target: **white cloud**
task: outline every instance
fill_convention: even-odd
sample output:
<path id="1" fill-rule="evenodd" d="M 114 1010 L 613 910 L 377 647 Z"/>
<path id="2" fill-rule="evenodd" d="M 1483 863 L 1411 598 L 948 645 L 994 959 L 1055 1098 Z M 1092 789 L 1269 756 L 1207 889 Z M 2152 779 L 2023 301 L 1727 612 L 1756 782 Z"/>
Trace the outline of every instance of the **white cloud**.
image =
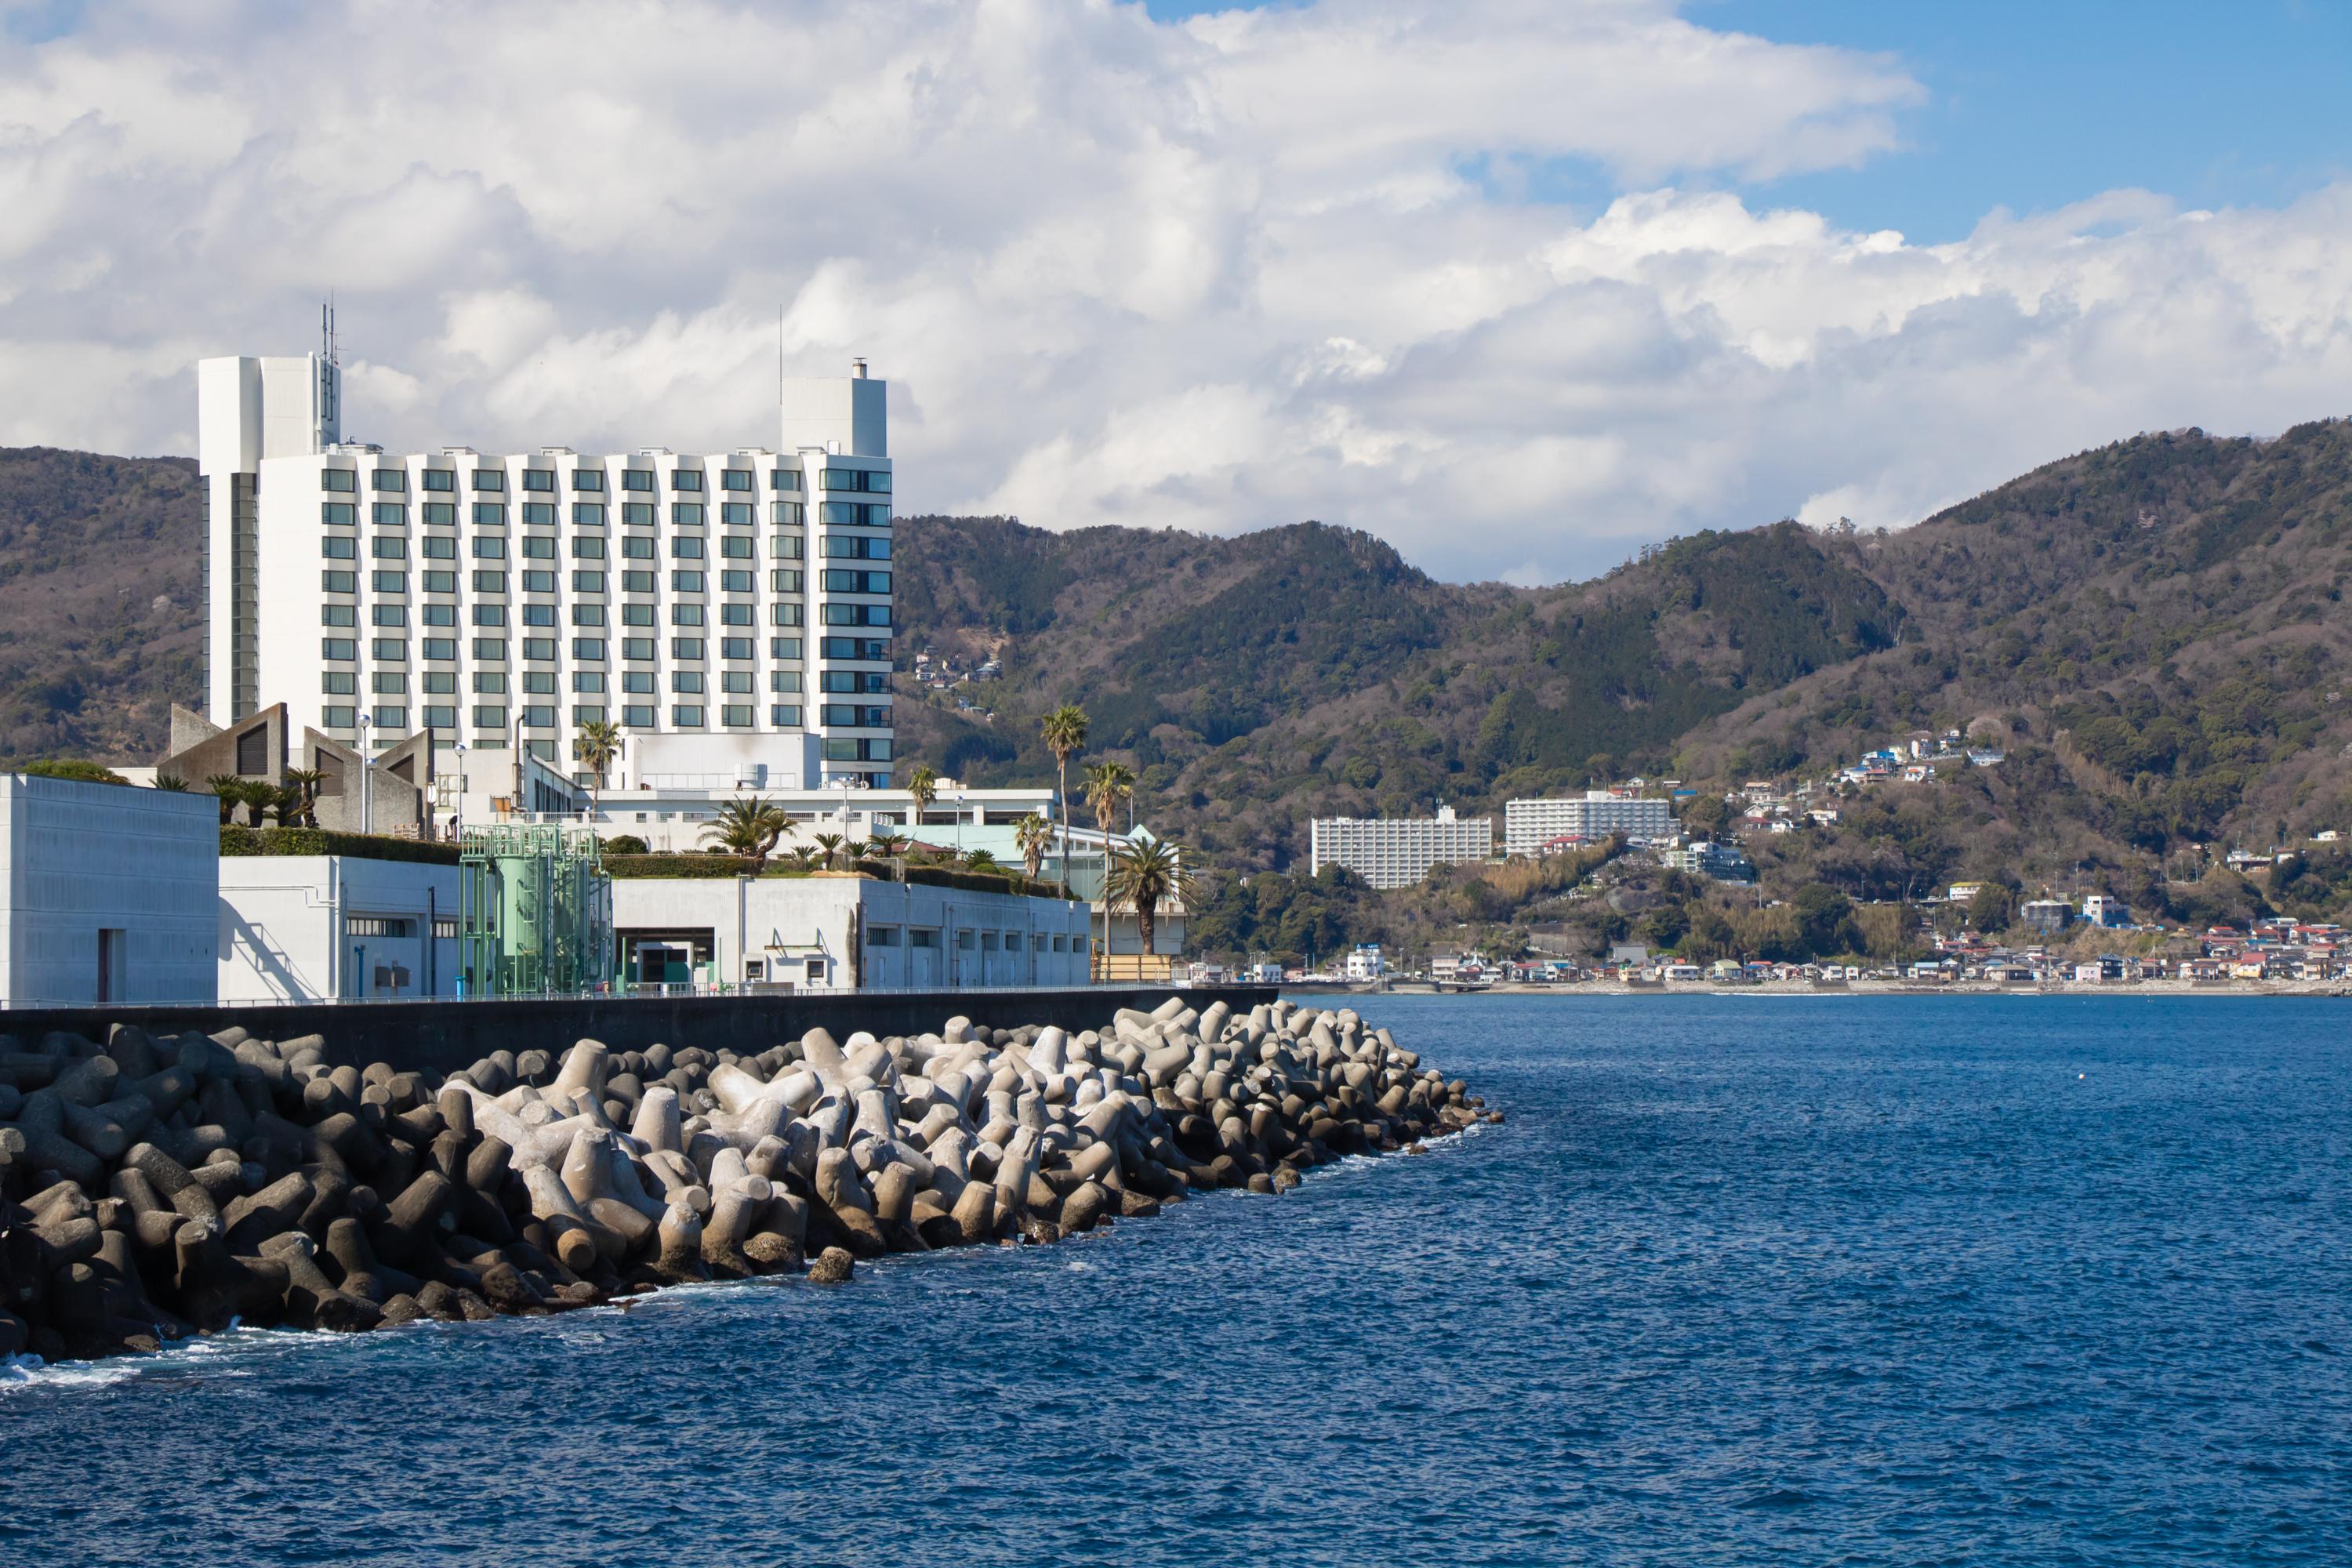
<path id="1" fill-rule="evenodd" d="M 390 445 L 729 447 L 770 441 L 778 312 L 795 369 L 833 373 L 859 353 L 892 381 L 902 506 L 1012 510 L 1047 527 L 1113 522 L 1229 530 L 1314 518 L 1372 529 L 1443 576 L 1560 577 L 1610 565 L 1640 539 L 1794 514 L 1898 524 L 2073 447 L 2180 423 L 2260 431 L 2339 409 L 2352 363 L 2352 184 L 2278 209 L 2189 212 L 2136 191 L 2023 219 L 1997 212 L 1963 240 L 1927 247 L 1703 188 L 1894 155 L 1918 86 L 1891 59 L 1708 30 L 1664 0 L 1336 1 L 1157 26 L 1137 5 L 1027 0 L 671 5 L 152 0 L 91 10 L 86 30 L 40 46 L 0 45 L 0 437 L 120 450 L 193 450 L 193 358 L 308 347 L 320 295 L 334 289 L 353 367 L 346 427 Z M 1514 198 L 1534 171 L 1566 160 L 1632 193 L 1588 215 Z"/>

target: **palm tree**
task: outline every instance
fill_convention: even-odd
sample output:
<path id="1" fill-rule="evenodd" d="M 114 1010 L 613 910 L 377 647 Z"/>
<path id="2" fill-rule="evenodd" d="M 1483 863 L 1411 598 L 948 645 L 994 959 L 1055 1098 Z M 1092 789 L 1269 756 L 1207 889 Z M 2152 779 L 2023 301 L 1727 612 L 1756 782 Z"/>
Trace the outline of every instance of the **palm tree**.
<path id="1" fill-rule="evenodd" d="M 605 773 L 622 752 L 622 737 L 617 726 L 606 721 L 591 721 L 581 725 L 573 745 L 574 758 L 590 769 L 593 773 L 591 819 L 597 815 Z"/>
<path id="2" fill-rule="evenodd" d="M 1150 955 L 1155 942 L 1155 917 L 1161 904 L 1176 900 L 1189 905 L 1197 901 L 1198 881 L 1182 864 L 1179 847 L 1170 839 L 1146 838 L 1139 842 L 1125 842 L 1111 850 L 1105 896 L 1107 910 L 1113 903 L 1131 909 L 1137 916 L 1142 952 Z M 1109 944 L 1107 938 L 1105 954 L 1108 959 Z"/>
<path id="3" fill-rule="evenodd" d="M 984 848 L 975 848 L 968 851 L 964 858 L 966 867 L 974 871 L 993 873 L 1002 869 L 992 852 Z"/>
<path id="4" fill-rule="evenodd" d="M 1131 797 L 1136 776 L 1129 768 L 1115 761 L 1104 761 L 1087 768 L 1082 775 L 1082 790 L 1092 807 L 1108 852 L 1112 828 L 1119 805 Z M 1104 910 L 1105 952 L 1109 947 L 1109 910 L 1107 900 Z"/>
<path id="5" fill-rule="evenodd" d="M 264 786 L 268 791 L 268 797 L 262 805 L 274 813 L 278 826 L 289 827 L 300 826 L 306 802 L 305 793 L 299 784 L 289 783 L 275 786 Z"/>
<path id="6" fill-rule="evenodd" d="M 187 793 L 190 786 L 185 780 L 175 775 L 159 773 L 152 781 L 152 787 L 162 791 L 173 793 Z"/>
<path id="7" fill-rule="evenodd" d="M 795 870 L 805 872 L 814 868 L 820 854 L 814 847 L 807 845 L 797 845 L 787 852 L 787 857 Z"/>
<path id="8" fill-rule="evenodd" d="M 869 842 L 852 838 L 844 843 L 842 849 L 845 868 L 855 869 L 859 862 L 866 857 L 870 850 Z"/>
<path id="9" fill-rule="evenodd" d="M 751 859 L 754 876 L 763 870 L 768 857 L 790 823 L 782 811 L 764 798 L 738 796 L 721 806 L 715 819 L 702 828 L 702 837 L 717 838 L 721 848 Z"/>
<path id="10" fill-rule="evenodd" d="M 903 854 L 909 841 L 908 836 L 884 828 L 873 831 L 867 844 L 867 849 L 873 855 L 883 858 L 895 858 Z"/>
<path id="11" fill-rule="evenodd" d="M 1087 743 L 1089 723 L 1084 710 L 1066 702 L 1045 716 L 1041 722 L 1041 735 L 1056 760 L 1059 778 L 1057 795 L 1057 816 L 1060 826 L 1062 893 L 1065 899 L 1068 899 L 1067 768 L 1069 758 L 1082 751 Z"/>
<path id="12" fill-rule="evenodd" d="M 1033 881 L 1039 877 L 1045 854 L 1052 840 L 1052 828 L 1045 819 L 1034 812 L 1023 816 L 1015 829 L 1015 844 L 1023 858 L 1026 876 Z"/>
<path id="13" fill-rule="evenodd" d="M 264 812 L 276 805 L 277 786 L 262 779 L 244 779 L 237 782 L 236 793 L 239 802 L 246 806 L 248 825 L 257 828 L 262 827 Z"/>
<path id="14" fill-rule="evenodd" d="M 845 841 L 845 836 L 837 833 L 827 832 L 813 835 L 814 841 L 822 852 L 827 868 L 831 868 L 836 861 Z"/>
<path id="15" fill-rule="evenodd" d="M 929 764 L 922 764 L 914 769 L 908 776 L 906 786 L 912 799 L 912 821 L 908 826 L 919 833 L 924 815 L 936 800 L 941 777 Z"/>
<path id="16" fill-rule="evenodd" d="M 300 796 L 296 812 L 296 825 L 308 827 L 316 827 L 315 804 L 324 779 L 324 773 L 317 770 L 295 768 L 286 770 L 282 775 L 283 783 L 295 788 Z"/>
<path id="17" fill-rule="evenodd" d="M 205 781 L 206 788 L 217 797 L 219 803 L 220 823 L 224 826 L 233 825 L 236 809 L 243 801 L 243 780 L 233 774 L 208 775 Z"/>

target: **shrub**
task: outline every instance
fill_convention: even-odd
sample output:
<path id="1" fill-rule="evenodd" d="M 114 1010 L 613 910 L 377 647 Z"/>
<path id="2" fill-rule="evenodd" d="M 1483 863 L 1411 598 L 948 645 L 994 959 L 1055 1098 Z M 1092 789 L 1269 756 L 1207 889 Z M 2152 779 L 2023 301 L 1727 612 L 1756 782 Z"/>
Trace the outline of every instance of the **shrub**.
<path id="1" fill-rule="evenodd" d="M 460 856 L 457 845 L 312 828 L 226 826 L 220 828 L 220 854 L 225 858 L 338 855 L 358 858 L 446 865 L 457 865 Z"/>
<path id="2" fill-rule="evenodd" d="M 24 774 L 75 781 L 125 785 L 129 782 L 102 764 L 80 759 L 51 759 L 33 762 L 20 770 Z"/>
<path id="3" fill-rule="evenodd" d="M 646 841 L 641 837 L 626 834 L 613 837 L 605 841 L 603 847 L 604 854 L 608 856 L 625 855 L 643 855 L 648 852 Z"/>
<path id="4" fill-rule="evenodd" d="M 615 854 L 608 844 L 602 864 L 608 875 L 615 879 L 671 878 L 719 879 L 751 875 L 753 863 L 746 858 L 707 853 Z"/>

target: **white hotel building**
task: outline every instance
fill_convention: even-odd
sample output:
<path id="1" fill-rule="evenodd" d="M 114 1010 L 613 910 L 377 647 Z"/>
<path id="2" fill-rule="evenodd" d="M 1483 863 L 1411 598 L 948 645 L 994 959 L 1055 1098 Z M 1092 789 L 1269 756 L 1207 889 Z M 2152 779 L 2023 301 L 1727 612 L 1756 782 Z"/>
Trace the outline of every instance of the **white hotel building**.
<path id="1" fill-rule="evenodd" d="M 597 457 L 558 447 L 497 455 L 456 446 L 401 456 L 342 437 L 338 366 L 330 355 L 209 358 L 198 363 L 200 466 L 205 483 L 207 708 L 221 725 L 282 700 L 290 734 L 307 726 L 373 752 L 426 728 L 436 735 L 436 773 L 459 779 L 470 765 L 517 803 L 525 755 L 565 770 L 581 724 L 608 720 L 626 735 L 623 760 L 607 776 L 610 830 L 675 797 L 722 798 L 746 787 L 774 796 L 890 785 L 893 761 L 891 500 L 885 382 L 866 375 L 786 383 L 778 447 L 693 457 L 654 447 Z"/>
<path id="2" fill-rule="evenodd" d="M 1338 865 L 1363 878 L 1372 888 L 1385 889 L 1418 885 L 1435 866 L 1481 863 L 1491 858 L 1492 820 L 1483 816 L 1459 820 L 1451 806 L 1440 806 L 1434 818 L 1384 819 L 1331 818 L 1312 819 L 1310 830 L 1310 874 L 1318 874 L 1327 866 Z"/>
<path id="3" fill-rule="evenodd" d="M 1614 794 L 1607 790 L 1591 790 L 1580 797 L 1515 799 L 1505 804 L 1505 849 L 1509 857 L 1535 857 L 1545 844 L 1559 838 L 1599 839 L 1616 834 L 1645 841 L 1667 838 L 1675 832 L 1670 802 L 1662 798 L 1641 798 Z"/>

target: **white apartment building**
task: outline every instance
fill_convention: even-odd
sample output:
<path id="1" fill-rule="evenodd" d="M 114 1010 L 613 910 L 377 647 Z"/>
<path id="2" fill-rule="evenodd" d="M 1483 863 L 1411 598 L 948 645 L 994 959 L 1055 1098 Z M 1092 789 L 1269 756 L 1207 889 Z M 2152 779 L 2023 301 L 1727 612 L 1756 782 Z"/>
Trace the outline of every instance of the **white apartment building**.
<path id="1" fill-rule="evenodd" d="M 690 456 L 656 447 L 597 456 L 557 447 L 495 455 L 459 446 L 402 456 L 343 437 L 337 361 L 317 353 L 298 358 L 221 357 L 198 363 L 200 468 L 205 480 L 207 706 L 213 722 L 227 725 L 269 701 L 284 701 L 292 733 L 307 726 L 373 753 L 422 729 L 435 733 L 436 773 L 512 775 L 516 751 L 564 768 L 580 725 L 610 721 L 628 738 L 624 760 L 604 782 L 614 792 L 727 794 L 748 782 L 772 792 L 888 786 L 892 771 L 891 465 L 887 447 L 887 383 L 865 374 L 784 384 L 779 447 Z"/>
<path id="2" fill-rule="evenodd" d="M 1596 839 L 1613 834 L 1646 840 L 1665 838 L 1675 831 L 1668 799 L 1623 796 L 1606 790 L 1592 790 L 1579 797 L 1517 799 L 1507 802 L 1505 815 L 1505 846 L 1507 856 L 1532 857 L 1547 843 L 1560 837 Z"/>
<path id="3" fill-rule="evenodd" d="M 1318 874 L 1325 866 L 1339 865 L 1357 874 L 1377 889 L 1418 885 L 1434 866 L 1483 862 L 1492 855 L 1492 823 L 1487 817 L 1458 819 L 1452 806 L 1440 806 L 1434 818 L 1370 819 L 1347 818 L 1313 819 L 1310 830 L 1310 874 Z"/>

